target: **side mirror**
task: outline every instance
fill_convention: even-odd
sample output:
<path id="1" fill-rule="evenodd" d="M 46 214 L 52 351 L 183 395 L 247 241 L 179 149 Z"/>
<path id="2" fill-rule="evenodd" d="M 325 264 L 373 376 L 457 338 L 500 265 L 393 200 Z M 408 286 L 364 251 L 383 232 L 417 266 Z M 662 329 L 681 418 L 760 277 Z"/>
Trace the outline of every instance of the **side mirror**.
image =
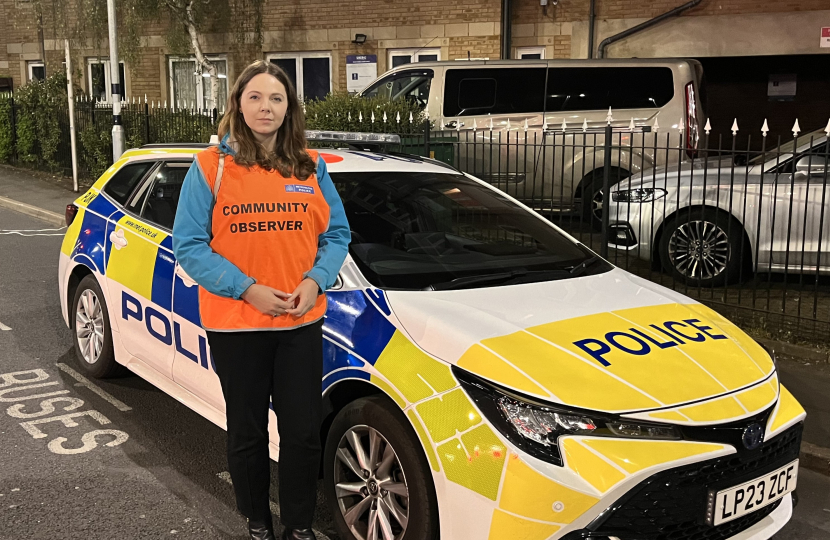
<path id="1" fill-rule="evenodd" d="M 827 172 L 827 161 L 824 156 L 802 156 L 796 163 L 796 175 L 800 177 L 824 177 Z"/>

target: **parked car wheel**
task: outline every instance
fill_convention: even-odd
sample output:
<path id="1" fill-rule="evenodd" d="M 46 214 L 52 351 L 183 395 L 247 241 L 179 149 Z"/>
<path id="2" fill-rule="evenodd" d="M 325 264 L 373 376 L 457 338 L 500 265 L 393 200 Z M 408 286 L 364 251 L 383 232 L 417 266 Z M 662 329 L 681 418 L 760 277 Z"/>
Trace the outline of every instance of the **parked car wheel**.
<path id="1" fill-rule="evenodd" d="M 345 540 L 366 540 L 370 538 L 390 538 L 412 540 L 430 540 L 438 536 L 438 516 L 437 503 L 430 468 L 421 450 L 422 446 L 406 418 L 395 405 L 380 397 L 372 396 L 354 401 L 341 410 L 335 418 L 329 431 L 324 452 L 324 484 L 329 505 L 340 537 Z"/>
<path id="2" fill-rule="evenodd" d="M 582 219 L 584 224 L 588 224 L 596 230 L 600 230 L 602 224 L 603 204 L 603 197 L 604 169 L 599 168 L 587 174 L 581 181 L 581 198 L 580 202 Z M 629 177 L 631 173 L 624 169 L 616 167 L 610 167 L 609 183 L 612 186 Z"/>
<path id="3" fill-rule="evenodd" d="M 80 281 L 71 305 L 70 319 L 72 324 L 74 347 L 78 365 L 83 373 L 94 378 L 107 378 L 119 376 L 126 374 L 127 370 L 115 361 L 109 315 L 104 295 L 97 281 L 93 275 L 88 275 Z"/>
<path id="4" fill-rule="evenodd" d="M 658 245 L 659 255 L 662 267 L 673 274 L 676 279 L 694 286 L 719 286 L 739 280 L 741 276 L 741 267 L 740 252 L 743 239 L 743 229 L 737 221 L 721 211 L 710 208 L 697 208 L 690 210 L 679 210 L 666 224 Z"/>

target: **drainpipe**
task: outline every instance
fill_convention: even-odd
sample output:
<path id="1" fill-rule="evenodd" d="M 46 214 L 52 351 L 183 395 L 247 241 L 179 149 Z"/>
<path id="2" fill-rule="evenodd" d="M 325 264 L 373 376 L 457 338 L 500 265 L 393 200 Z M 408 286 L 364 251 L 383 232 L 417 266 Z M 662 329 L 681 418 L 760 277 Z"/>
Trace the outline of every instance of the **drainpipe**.
<path id="1" fill-rule="evenodd" d="M 502 0 L 501 35 L 502 35 L 501 50 L 501 55 L 502 59 L 510 59 L 511 47 L 511 0 Z"/>
<path id="2" fill-rule="evenodd" d="M 593 58 L 594 45 L 595 15 L 595 6 L 596 0 L 590 0 L 589 19 L 588 42 L 588 60 Z"/>
<path id="3" fill-rule="evenodd" d="M 648 20 L 636 26 L 605 39 L 599 44 L 597 58 L 604 58 L 607 46 L 656 25 L 669 18 L 680 15 L 681 13 L 698 5 L 703 0 L 692 0 L 663 14 Z"/>

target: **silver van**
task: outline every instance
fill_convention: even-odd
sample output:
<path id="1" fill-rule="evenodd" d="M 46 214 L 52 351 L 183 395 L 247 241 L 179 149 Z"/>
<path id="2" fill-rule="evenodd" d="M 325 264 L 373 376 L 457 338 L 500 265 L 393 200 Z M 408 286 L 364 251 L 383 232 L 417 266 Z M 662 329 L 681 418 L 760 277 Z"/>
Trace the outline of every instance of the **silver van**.
<path id="1" fill-rule="evenodd" d="M 411 100 L 425 110 L 437 129 L 446 131 L 441 140 L 454 142 L 454 165 L 494 185 L 543 213 L 577 212 L 591 220 L 601 219 L 604 160 L 604 130 L 611 107 L 615 134 L 610 164 L 612 183 L 665 162 L 683 159 L 695 153 L 705 119 L 702 70 L 699 61 L 680 59 L 600 59 L 594 60 L 522 60 L 422 62 L 395 67 L 368 86 L 360 96 Z M 665 133 L 673 128 L 672 142 L 677 140 L 678 129 L 683 127 L 685 147 L 678 152 L 668 151 Z M 651 129 L 657 120 L 662 128 L 659 136 Z"/>

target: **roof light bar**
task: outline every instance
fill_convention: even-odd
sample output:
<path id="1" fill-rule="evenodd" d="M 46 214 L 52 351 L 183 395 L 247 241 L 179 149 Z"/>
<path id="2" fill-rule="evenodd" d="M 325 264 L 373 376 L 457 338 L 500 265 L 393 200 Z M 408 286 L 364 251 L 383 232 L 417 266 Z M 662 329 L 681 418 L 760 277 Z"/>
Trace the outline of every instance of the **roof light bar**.
<path id="1" fill-rule="evenodd" d="M 333 142 L 341 142 L 348 143 L 352 142 L 369 143 L 376 143 L 399 144 L 401 140 L 399 135 L 394 134 L 356 132 L 332 131 L 314 130 L 306 130 L 306 139 L 310 141 Z"/>

